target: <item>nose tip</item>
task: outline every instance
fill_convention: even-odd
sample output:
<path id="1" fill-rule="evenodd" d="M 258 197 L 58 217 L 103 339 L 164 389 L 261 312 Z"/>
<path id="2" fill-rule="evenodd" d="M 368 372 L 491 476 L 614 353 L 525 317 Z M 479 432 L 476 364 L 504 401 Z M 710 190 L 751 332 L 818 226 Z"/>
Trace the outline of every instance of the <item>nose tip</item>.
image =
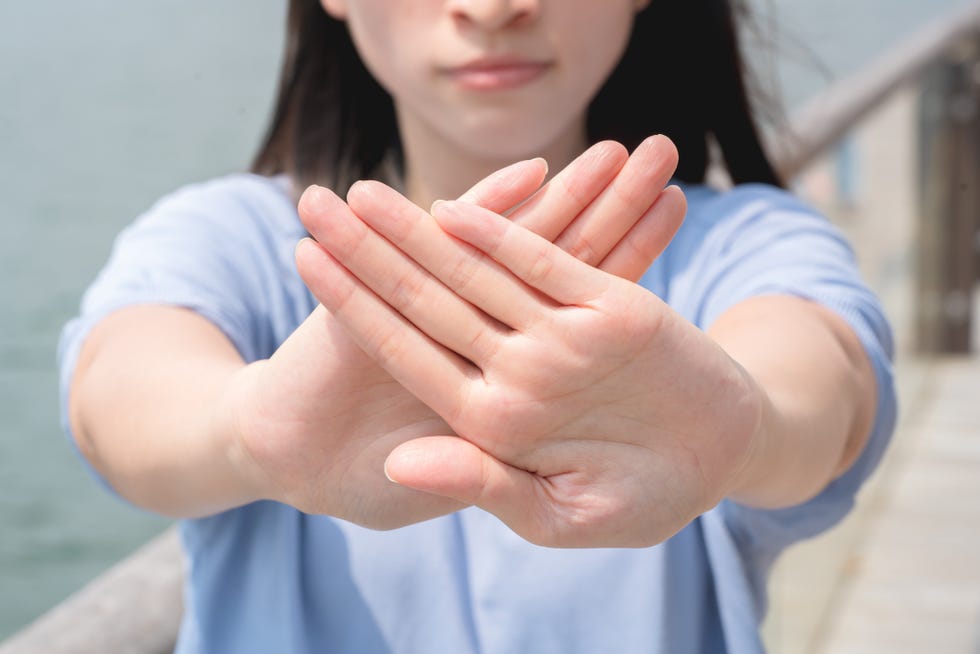
<path id="1" fill-rule="evenodd" d="M 517 27 L 532 21 L 537 14 L 539 9 L 538 0 L 450 0 L 450 11 L 456 20 L 489 31 L 495 31 L 508 27 Z"/>

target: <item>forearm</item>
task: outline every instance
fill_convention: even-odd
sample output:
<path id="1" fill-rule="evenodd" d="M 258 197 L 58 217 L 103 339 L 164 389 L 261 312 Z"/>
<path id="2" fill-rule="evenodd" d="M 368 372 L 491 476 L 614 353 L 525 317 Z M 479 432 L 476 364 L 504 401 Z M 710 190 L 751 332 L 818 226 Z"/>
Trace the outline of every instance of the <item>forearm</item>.
<path id="1" fill-rule="evenodd" d="M 236 447 L 234 413 L 229 406 L 234 387 L 248 371 L 237 352 L 216 327 L 190 311 L 163 307 L 137 307 L 112 314 L 95 328 L 82 349 L 71 388 L 69 414 L 75 439 L 84 455 L 121 496 L 141 507 L 173 517 L 199 517 L 259 499 L 245 471 L 248 463 Z"/>
<path id="2" fill-rule="evenodd" d="M 772 508 L 794 505 L 813 497 L 854 462 L 867 440 L 875 410 L 876 392 L 872 367 L 852 330 L 836 315 L 820 306 L 798 298 L 773 296 L 753 299 L 725 314 L 710 331 L 726 351 L 745 368 L 764 396 L 762 415 L 752 449 L 729 497 L 749 505 Z"/>

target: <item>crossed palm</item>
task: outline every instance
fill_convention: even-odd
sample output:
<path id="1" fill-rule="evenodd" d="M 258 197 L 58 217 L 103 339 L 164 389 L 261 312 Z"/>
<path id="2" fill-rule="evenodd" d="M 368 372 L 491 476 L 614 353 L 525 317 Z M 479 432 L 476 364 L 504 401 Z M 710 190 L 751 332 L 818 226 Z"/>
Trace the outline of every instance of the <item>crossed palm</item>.
<path id="1" fill-rule="evenodd" d="M 745 456 L 756 416 L 751 381 L 707 336 L 672 312 L 662 301 L 634 283 L 667 245 L 684 217 L 685 199 L 676 187 L 664 188 L 676 165 L 676 151 L 667 139 L 654 136 L 630 155 L 614 142 L 597 144 L 541 188 L 546 170 L 540 159 L 518 163 L 485 179 L 457 201 L 437 203 L 428 213 L 380 182 L 360 182 L 350 189 L 346 203 L 326 189 L 310 187 L 299 203 L 300 216 L 313 237 L 296 248 L 298 270 L 321 305 L 266 363 L 255 367 L 241 397 L 240 438 L 268 495 L 312 513 L 324 513 L 380 529 L 422 521 L 473 504 L 492 512 L 529 541 L 554 546 L 640 546 L 662 541 L 720 499 Z"/>

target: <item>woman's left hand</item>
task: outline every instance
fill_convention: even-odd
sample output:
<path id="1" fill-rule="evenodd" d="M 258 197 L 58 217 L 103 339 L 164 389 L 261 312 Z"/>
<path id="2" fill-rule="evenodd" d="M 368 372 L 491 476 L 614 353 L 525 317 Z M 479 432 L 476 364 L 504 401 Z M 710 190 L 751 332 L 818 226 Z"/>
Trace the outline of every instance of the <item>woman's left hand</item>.
<path id="1" fill-rule="evenodd" d="M 490 211 L 457 201 L 437 203 L 430 218 L 443 229 L 398 229 L 386 254 L 365 257 L 352 242 L 323 233 L 322 292 L 319 297 L 365 351 L 399 382 L 444 418 L 457 434 L 416 439 L 399 445 L 386 460 L 387 475 L 399 484 L 483 507 L 531 542 L 555 547 L 646 546 L 665 540 L 736 487 L 758 437 L 766 397 L 748 374 L 706 335 L 642 287 L 588 265 L 535 234 Z M 347 200 L 358 218 L 379 232 L 390 233 L 387 188 L 374 183 L 353 189 Z M 664 248 L 680 222 L 661 229 Z"/>

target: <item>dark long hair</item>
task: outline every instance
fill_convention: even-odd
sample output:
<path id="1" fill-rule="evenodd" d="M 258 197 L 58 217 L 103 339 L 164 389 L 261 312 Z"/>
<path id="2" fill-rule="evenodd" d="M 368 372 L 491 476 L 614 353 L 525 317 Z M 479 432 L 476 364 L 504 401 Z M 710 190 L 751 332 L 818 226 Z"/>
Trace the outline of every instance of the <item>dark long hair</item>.
<path id="1" fill-rule="evenodd" d="M 616 139 L 631 150 L 650 134 L 666 134 L 677 146 L 681 157 L 676 177 L 688 183 L 703 183 L 709 161 L 709 142 L 715 140 L 733 182 L 782 183 L 763 150 L 747 88 L 747 75 L 738 37 L 737 21 L 747 10 L 742 0 L 654 0 L 648 8 L 637 15 L 629 43 L 620 63 L 590 105 L 587 120 L 589 142 Z M 287 173 L 299 189 L 315 181 L 343 192 L 357 179 L 384 176 L 383 167 L 391 163 L 400 174 L 402 155 L 392 99 L 364 67 L 344 23 L 331 18 L 316 0 L 290 0 L 285 54 L 272 122 L 252 166 L 253 172 L 269 175 Z"/>

